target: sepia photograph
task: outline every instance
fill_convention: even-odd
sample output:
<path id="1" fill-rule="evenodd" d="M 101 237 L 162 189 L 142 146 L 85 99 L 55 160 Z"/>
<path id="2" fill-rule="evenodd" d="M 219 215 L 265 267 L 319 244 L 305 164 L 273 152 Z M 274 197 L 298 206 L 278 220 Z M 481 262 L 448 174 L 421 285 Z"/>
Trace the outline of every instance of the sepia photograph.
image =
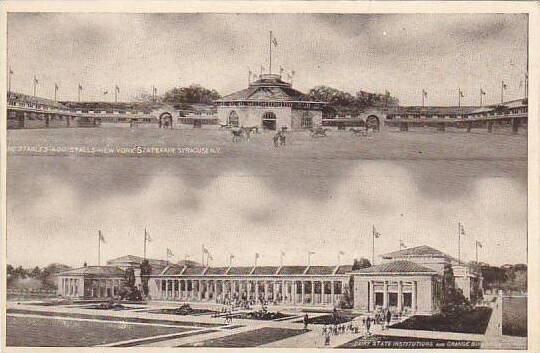
<path id="1" fill-rule="evenodd" d="M 4 349 L 39 347 L 182 347 L 195 352 L 210 348 L 437 349 L 529 350 L 531 326 L 528 280 L 530 263 L 529 198 L 529 92 L 531 11 L 417 13 L 344 11 L 255 11 L 246 4 L 246 11 L 161 11 L 82 11 L 6 10 L 5 73 L 5 243 Z"/>

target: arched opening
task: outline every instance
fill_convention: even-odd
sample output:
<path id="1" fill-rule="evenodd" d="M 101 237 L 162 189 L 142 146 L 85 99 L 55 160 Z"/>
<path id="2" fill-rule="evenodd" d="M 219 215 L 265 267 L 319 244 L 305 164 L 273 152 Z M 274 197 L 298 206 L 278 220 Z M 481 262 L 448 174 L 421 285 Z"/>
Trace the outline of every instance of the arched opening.
<path id="1" fill-rule="evenodd" d="M 274 130 L 276 130 L 276 119 L 277 121 L 276 115 L 272 112 L 267 112 L 263 114 L 262 119 L 262 125 L 263 129 Z"/>
<path id="2" fill-rule="evenodd" d="M 166 112 L 164 113 L 162 113 L 159 118 L 159 127 L 162 128 L 172 128 L 173 122 L 172 116 L 170 113 Z"/>
<path id="3" fill-rule="evenodd" d="M 239 125 L 239 118 L 238 114 L 234 111 L 229 112 L 228 121 L 227 125 L 234 127 L 238 127 Z"/>
<path id="4" fill-rule="evenodd" d="M 366 122 L 366 128 L 375 131 L 380 131 L 380 121 L 378 117 L 374 115 L 371 115 L 367 117 Z"/>

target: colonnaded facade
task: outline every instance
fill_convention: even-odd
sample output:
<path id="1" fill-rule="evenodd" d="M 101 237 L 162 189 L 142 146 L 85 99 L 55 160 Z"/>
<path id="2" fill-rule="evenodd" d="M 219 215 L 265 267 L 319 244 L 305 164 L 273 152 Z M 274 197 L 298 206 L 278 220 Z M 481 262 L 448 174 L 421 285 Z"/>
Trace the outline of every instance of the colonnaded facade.
<path id="1" fill-rule="evenodd" d="M 444 299 L 444 280 L 449 273 L 457 289 L 461 289 L 464 296 L 473 303 L 482 297 L 482 274 L 472 266 L 428 246 L 423 245 L 381 255 L 377 265 L 355 270 L 350 265 L 328 266 L 245 266 L 211 267 L 183 261 L 174 265 L 162 260 L 147 259 L 151 266 L 150 274 L 143 278 L 148 281 L 148 300 L 176 302 L 223 303 L 236 300 L 260 300 L 287 306 L 337 307 L 347 298 L 353 298 L 353 308 L 361 311 L 370 312 L 383 308 L 423 315 L 430 315 L 438 312 Z M 106 299 L 118 296 L 126 270 L 131 267 L 136 277 L 136 285 L 140 287 L 143 279 L 139 272 L 143 257 L 129 255 L 107 261 L 107 266 L 89 266 L 58 273 L 58 295 L 85 300 Z"/>
<path id="2" fill-rule="evenodd" d="M 257 127 L 269 130 L 280 130 L 284 128 L 291 130 L 307 129 L 322 125 L 322 108 L 327 103 L 316 101 L 309 101 L 306 95 L 299 91 L 292 88 L 292 84 L 281 80 L 281 75 L 271 74 L 262 74 L 258 80 L 250 83 L 248 88 L 235 92 L 216 101 L 219 120 L 221 124 L 236 127 Z"/>
<path id="3" fill-rule="evenodd" d="M 278 304 L 330 306 L 337 305 L 349 286 L 349 272 L 353 269 L 351 265 L 331 266 L 262 266 L 240 267 L 182 267 L 173 265 L 167 268 L 158 276 L 152 276 L 149 283 L 150 297 L 159 300 L 183 300 L 208 301 L 222 303 L 235 299 L 256 301 L 263 300 Z"/>

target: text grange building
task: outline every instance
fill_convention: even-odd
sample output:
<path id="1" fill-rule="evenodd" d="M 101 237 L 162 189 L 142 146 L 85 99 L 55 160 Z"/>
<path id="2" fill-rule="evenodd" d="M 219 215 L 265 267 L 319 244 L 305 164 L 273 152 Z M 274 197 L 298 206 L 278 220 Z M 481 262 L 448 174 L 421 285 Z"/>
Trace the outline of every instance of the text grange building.
<path id="1" fill-rule="evenodd" d="M 218 118 L 221 124 L 236 127 L 257 127 L 270 130 L 280 130 L 284 128 L 291 130 L 307 129 L 322 124 L 322 109 L 325 102 L 309 101 L 303 93 L 292 88 L 292 84 L 281 80 L 281 75 L 271 74 L 262 74 L 258 80 L 250 83 L 248 88 L 228 95 L 217 101 Z"/>

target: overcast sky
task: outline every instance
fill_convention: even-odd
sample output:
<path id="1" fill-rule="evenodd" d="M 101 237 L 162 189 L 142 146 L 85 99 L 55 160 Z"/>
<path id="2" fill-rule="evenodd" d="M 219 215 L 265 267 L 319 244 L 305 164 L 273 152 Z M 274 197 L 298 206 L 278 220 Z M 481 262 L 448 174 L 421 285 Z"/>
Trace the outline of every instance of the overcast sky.
<path id="1" fill-rule="evenodd" d="M 274 32 L 278 45 L 274 50 L 273 72 L 283 66 L 286 71 L 295 70 L 294 86 L 303 91 L 321 83 L 354 93 L 359 90 L 382 92 L 387 89 L 405 105 L 420 105 L 422 88 L 428 92 L 428 105 L 457 105 L 457 88 L 464 92 L 463 105 L 478 105 L 480 88 L 487 92 L 484 101 L 490 103 L 499 102 L 502 79 L 509 85 L 504 99 L 518 98 L 524 95 L 523 80 L 527 67 L 527 16 L 516 14 L 400 15 L 222 14 L 8 14 L 8 59 L 13 71 L 12 89 L 31 94 L 34 74 L 39 79 L 38 96 L 53 97 L 55 81 L 60 86 L 59 99 L 77 100 L 77 86 L 79 82 L 84 86 L 83 100 L 111 100 L 113 87 L 118 84 L 121 90 L 120 100 L 127 100 L 142 90 L 150 91 L 153 84 L 161 92 L 175 86 L 196 83 L 216 89 L 224 95 L 247 86 L 248 67 L 259 73 L 261 64 L 268 69 L 269 30 Z"/>

